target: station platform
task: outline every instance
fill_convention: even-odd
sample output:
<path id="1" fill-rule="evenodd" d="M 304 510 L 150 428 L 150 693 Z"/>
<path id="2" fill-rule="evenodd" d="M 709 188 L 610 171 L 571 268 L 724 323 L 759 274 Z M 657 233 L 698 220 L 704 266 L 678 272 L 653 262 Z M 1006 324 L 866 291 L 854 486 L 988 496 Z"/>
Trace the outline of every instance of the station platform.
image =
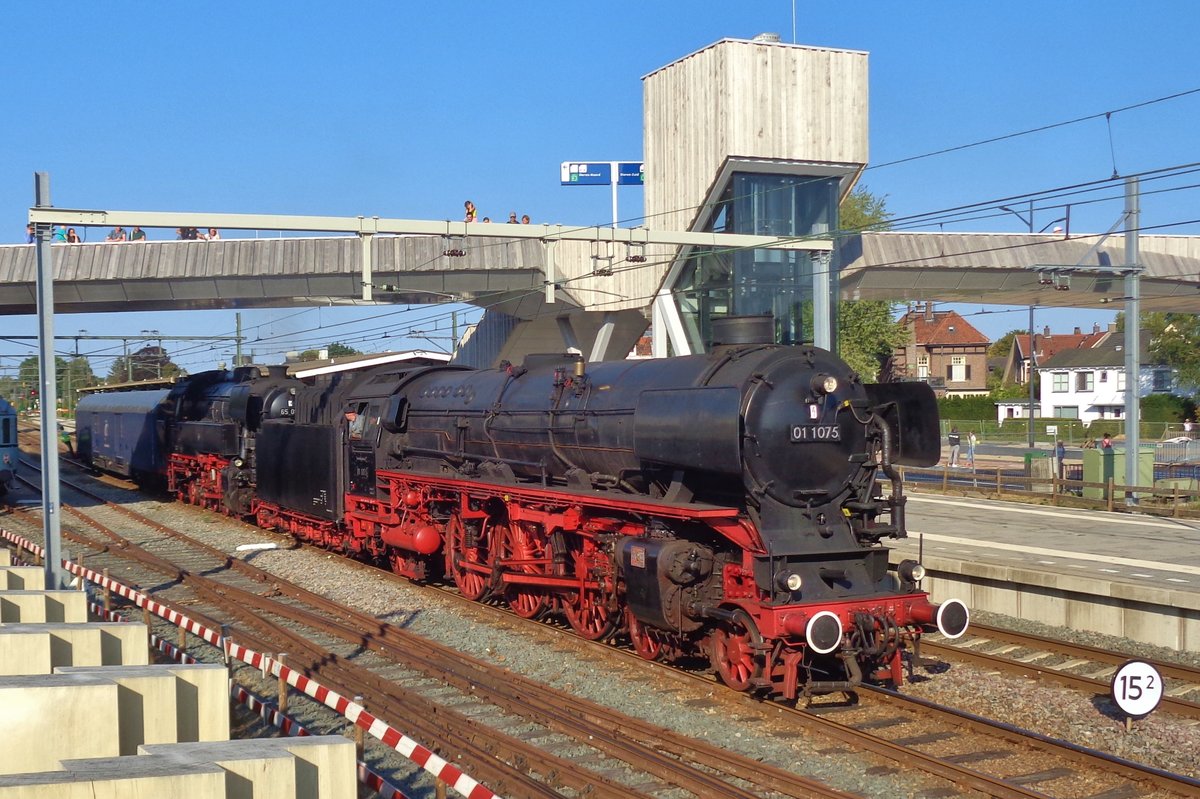
<path id="1" fill-rule="evenodd" d="M 921 493 L 917 490 L 908 492 L 907 519 L 909 539 L 891 543 L 893 563 L 920 555 L 929 575 L 923 587 L 938 601 L 957 596 L 973 608 L 1064 627 L 1126 638 L 1179 651 L 1200 652 L 1200 522 L 1129 513 L 1115 513 Z"/>

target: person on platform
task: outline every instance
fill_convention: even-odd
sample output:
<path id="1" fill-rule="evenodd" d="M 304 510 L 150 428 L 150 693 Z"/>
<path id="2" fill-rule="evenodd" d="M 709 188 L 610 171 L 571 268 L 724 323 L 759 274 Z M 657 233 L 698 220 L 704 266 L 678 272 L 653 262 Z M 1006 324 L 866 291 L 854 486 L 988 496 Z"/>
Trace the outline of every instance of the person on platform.
<path id="1" fill-rule="evenodd" d="M 1110 434 L 1105 432 L 1100 443 L 1100 448 L 1108 453 L 1112 453 L 1112 440 Z"/>
<path id="2" fill-rule="evenodd" d="M 968 448 L 967 455 L 969 469 L 970 467 L 973 471 L 975 467 L 975 452 L 978 439 L 974 431 L 973 430 L 968 433 Z"/>
<path id="3" fill-rule="evenodd" d="M 508 218 L 507 223 L 510 224 L 519 224 L 519 220 L 515 211 L 511 211 Z"/>
<path id="4" fill-rule="evenodd" d="M 1192 435 L 1194 428 L 1194 420 L 1190 417 L 1185 420 L 1183 427 L 1185 436 L 1192 439 Z"/>
<path id="5" fill-rule="evenodd" d="M 75 454 L 70 433 L 61 423 L 58 427 L 60 435 L 60 439 L 62 443 L 66 448 L 72 458 Z"/>
<path id="6" fill-rule="evenodd" d="M 957 468 L 960 450 L 961 440 L 957 427 L 953 426 L 948 436 L 948 443 L 950 448 L 949 463 L 949 468 Z"/>
<path id="7" fill-rule="evenodd" d="M 146 242 L 146 233 L 138 226 L 134 226 L 130 234 L 129 240 L 132 242 Z"/>
<path id="8" fill-rule="evenodd" d="M 209 241 L 213 241 L 220 240 L 220 234 L 216 228 L 209 228 L 207 234 L 203 235 L 204 238 Z"/>
<path id="9" fill-rule="evenodd" d="M 490 217 L 485 216 L 481 221 L 483 223 L 491 223 L 491 221 Z"/>
<path id="10" fill-rule="evenodd" d="M 59 226 L 53 226 L 52 241 L 55 243 L 66 243 L 66 228 Z"/>
<path id="11" fill-rule="evenodd" d="M 76 244 L 81 244 L 82 240 L 74 228 L 73 227 L 68 229 L 66 237 L 67 243 Z"/>
<path id="12" fill-rule="evenodd" d="M 526 214 L 521 216 L 521 224 L 527 225 L 531 223 L 530 215 Z"/>
<path id="13" fill-rule="evenodd" d="M 1059 480 L 1065 479 L 1065 446 L 1063 441 L 1060 439 L 1056 441 L 1055 454 L 1057 465 L 1057 471 Z"/>
<path id="14" fill-rule="evenodd" d="M 477 215 L 477 210 L 475 204 L 470 200 L 466 200 L 464 203 L 465 213 L 464 222 L 470 223 L 476 221 Z"/>
<path id="15" fill-rule="evenodd" d="M 106 238 L 107 242 L 111 243 L 126 242 L 126 234 L 124 230 L 121 226 L 116 226 Z"/>
<path id="16" fill-rule="evenodd" d="M 34 225 L 31 223 L 27 224 L 26 239 L 26 244 L 31 244 L 36 243 L 36 235 Z"/>

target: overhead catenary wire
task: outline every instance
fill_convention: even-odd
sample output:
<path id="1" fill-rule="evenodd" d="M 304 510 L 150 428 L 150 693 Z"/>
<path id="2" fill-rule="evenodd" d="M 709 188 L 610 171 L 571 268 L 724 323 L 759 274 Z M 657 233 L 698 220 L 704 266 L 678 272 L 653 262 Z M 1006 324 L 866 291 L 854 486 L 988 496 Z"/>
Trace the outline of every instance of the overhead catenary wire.
<path id="1" fill-rule="evenodd" d="M 1031 128 L 991 137 L 959 145 L 937 149 L 928 152 L 884 162 L 866 167 L 864 171 L 868 172 L 982 146 L 1102 118 L 1110 121 L 1113 115 L 1182 98 L 1200 93 L 1199 87 L 1108 110 Z M 891 229 L 911 229 L 922 225 L 927 226 L 940 223 L 933 221 L 941 216 L 940 224 L 948 224 L 955 220 L 955 214 L 960 215 L 956 221 L 968 221 L 981 218 L 992 218 L 992 215 L 971 217 L 961 216 L 972 209 L 979 210 L 990 204 L 995 208 L 997 204 L 1057 199 L 1067 195 L 1056 196 L 1052 193 L 1073 190 L 1084 191 L 1086 186 L 1109 184 L 1117 177 L 1115 173 L 1115 151 L 1113 151 L 1114 176 L 1108 180 L 1012 196 L 995 200 L 969 204 L 927 213 L 889 219 L 888 224 Z M 323 326 L 267 337 L 267 341 L 353 324 L 361 324 L 361 320 L 356 322 L 343 322 L 327 327 Z M 632 268 L 650 268 L 663 266 L 666 262 L 654 262 L 620 267 L 620 272 Z M 690 207 L 663 212 L 665 214 L 692 211 L 697 212 L 706 205 L 702 203 Z M 1181 170 L 1186 167 L 1197 167 L 1196 163 L 1179 167 L 1140 173 L 1147 179 L 1151 179 L 1155 172 L 1173 169 Z M 314 309 L 306 309 L 278 320 L 260 324 L 256 328 L 308 313 Z M 508 246 L 510 242 L 488 242 L 475 248 Z M 626 223 L 646 221 L 651 217 L 642 216 L 621 220 Z M 1142 229 L 1164 228 L 1195 223 L 1191 221 Z M 797 185 L 803 185 L 803 182 L 779 189 L 790 190 Z M 851 231 L 835 231 L 832 235 L 845 234 Z M 793 241 L 800 242 L 807 237 L 796 237 Z M 440 306 L 449 303 L 437 302 L 430 305 Z M 811 182 L 823 180 L 828 178 L 812 178 Z M 1102 202 L 1102 198 L 1085 202 Z M 97 352 L 93 357 L 106 357 Z M 72 357 L 75 353 L 62 353 Z M 366 331 L 355 335 L 367 335 Z M 180 354 L 191 354 L 185 350 Z M 585 274 L 579 278 L 591 276 Z M 121 357 L 114 354 L 110 357 Z M 484 307 L 477 303 L 476 307 Z M 538 293 L 532 290 L 530 294 Z M 194 351 L 201 349 L 197 346 Z M 392 314 L 401 312 L 388 312 Z"/>

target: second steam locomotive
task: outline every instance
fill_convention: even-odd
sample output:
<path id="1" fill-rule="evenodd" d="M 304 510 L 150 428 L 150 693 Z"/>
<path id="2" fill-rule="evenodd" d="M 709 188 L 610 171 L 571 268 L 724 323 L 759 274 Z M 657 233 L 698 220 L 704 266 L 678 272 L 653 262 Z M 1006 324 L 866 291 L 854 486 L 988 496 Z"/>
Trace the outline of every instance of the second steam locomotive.
<path id="1" fill-rule="evenodd" d="M 142 419 L 125 473 L 158 476 L 179 499 L 244 518 L 344 553 L 380 562 L 416 580 L 448 579 L 470 600 L 503 599 L 516 614 L 530 618 L 557 613 L 589 640 L 624 635 L 647 660 L 705 656 L 727 686 L 789 698 L 853 688 L 865 680 L 903 683 L 904 656 L 928 629 L 956 638 L 966 630 L 969 612 L 958 599 L 935 605 L 919 587 L 924 568 L 909 560 L 890 573 L 884 539 L 905 537 L 905 499 L 896 465 L 936 463 L 940 441 L 932 392 L 924 383 L 864 384 L 841 359 L 816 347 L 763 344 L 755 326 L 728 319 L 709 355 L 586 364 L 576 356 L 530 356 L 524 363 L 493 370 L 397 364 L 319 378 L 314 385 L 251 369 L 197 375 L 168 392 L 147 392 L 140 404 L 127 394 L 93 395 L 79 404 L 80 453 L 101 465 L 120 411 L 129 431 Z M 142 461 L 131 465 L 140 440 Z"/>

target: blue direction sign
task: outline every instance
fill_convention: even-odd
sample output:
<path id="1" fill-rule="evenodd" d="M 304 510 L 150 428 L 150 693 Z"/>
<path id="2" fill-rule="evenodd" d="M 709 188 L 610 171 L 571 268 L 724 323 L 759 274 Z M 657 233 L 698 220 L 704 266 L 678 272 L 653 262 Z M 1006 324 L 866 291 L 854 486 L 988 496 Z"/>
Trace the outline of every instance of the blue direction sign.
<path id="1" fill-rule="evenodd" d="M 620 162 L 618 165 L 618 185 L 644 185 L 644 162 Z"/>
<path id="2" fill-rule="evenodd" d="M 561 162 L 561 185 L 610 185 L 612 181 L 612 165 L 608 162 Z"/>

